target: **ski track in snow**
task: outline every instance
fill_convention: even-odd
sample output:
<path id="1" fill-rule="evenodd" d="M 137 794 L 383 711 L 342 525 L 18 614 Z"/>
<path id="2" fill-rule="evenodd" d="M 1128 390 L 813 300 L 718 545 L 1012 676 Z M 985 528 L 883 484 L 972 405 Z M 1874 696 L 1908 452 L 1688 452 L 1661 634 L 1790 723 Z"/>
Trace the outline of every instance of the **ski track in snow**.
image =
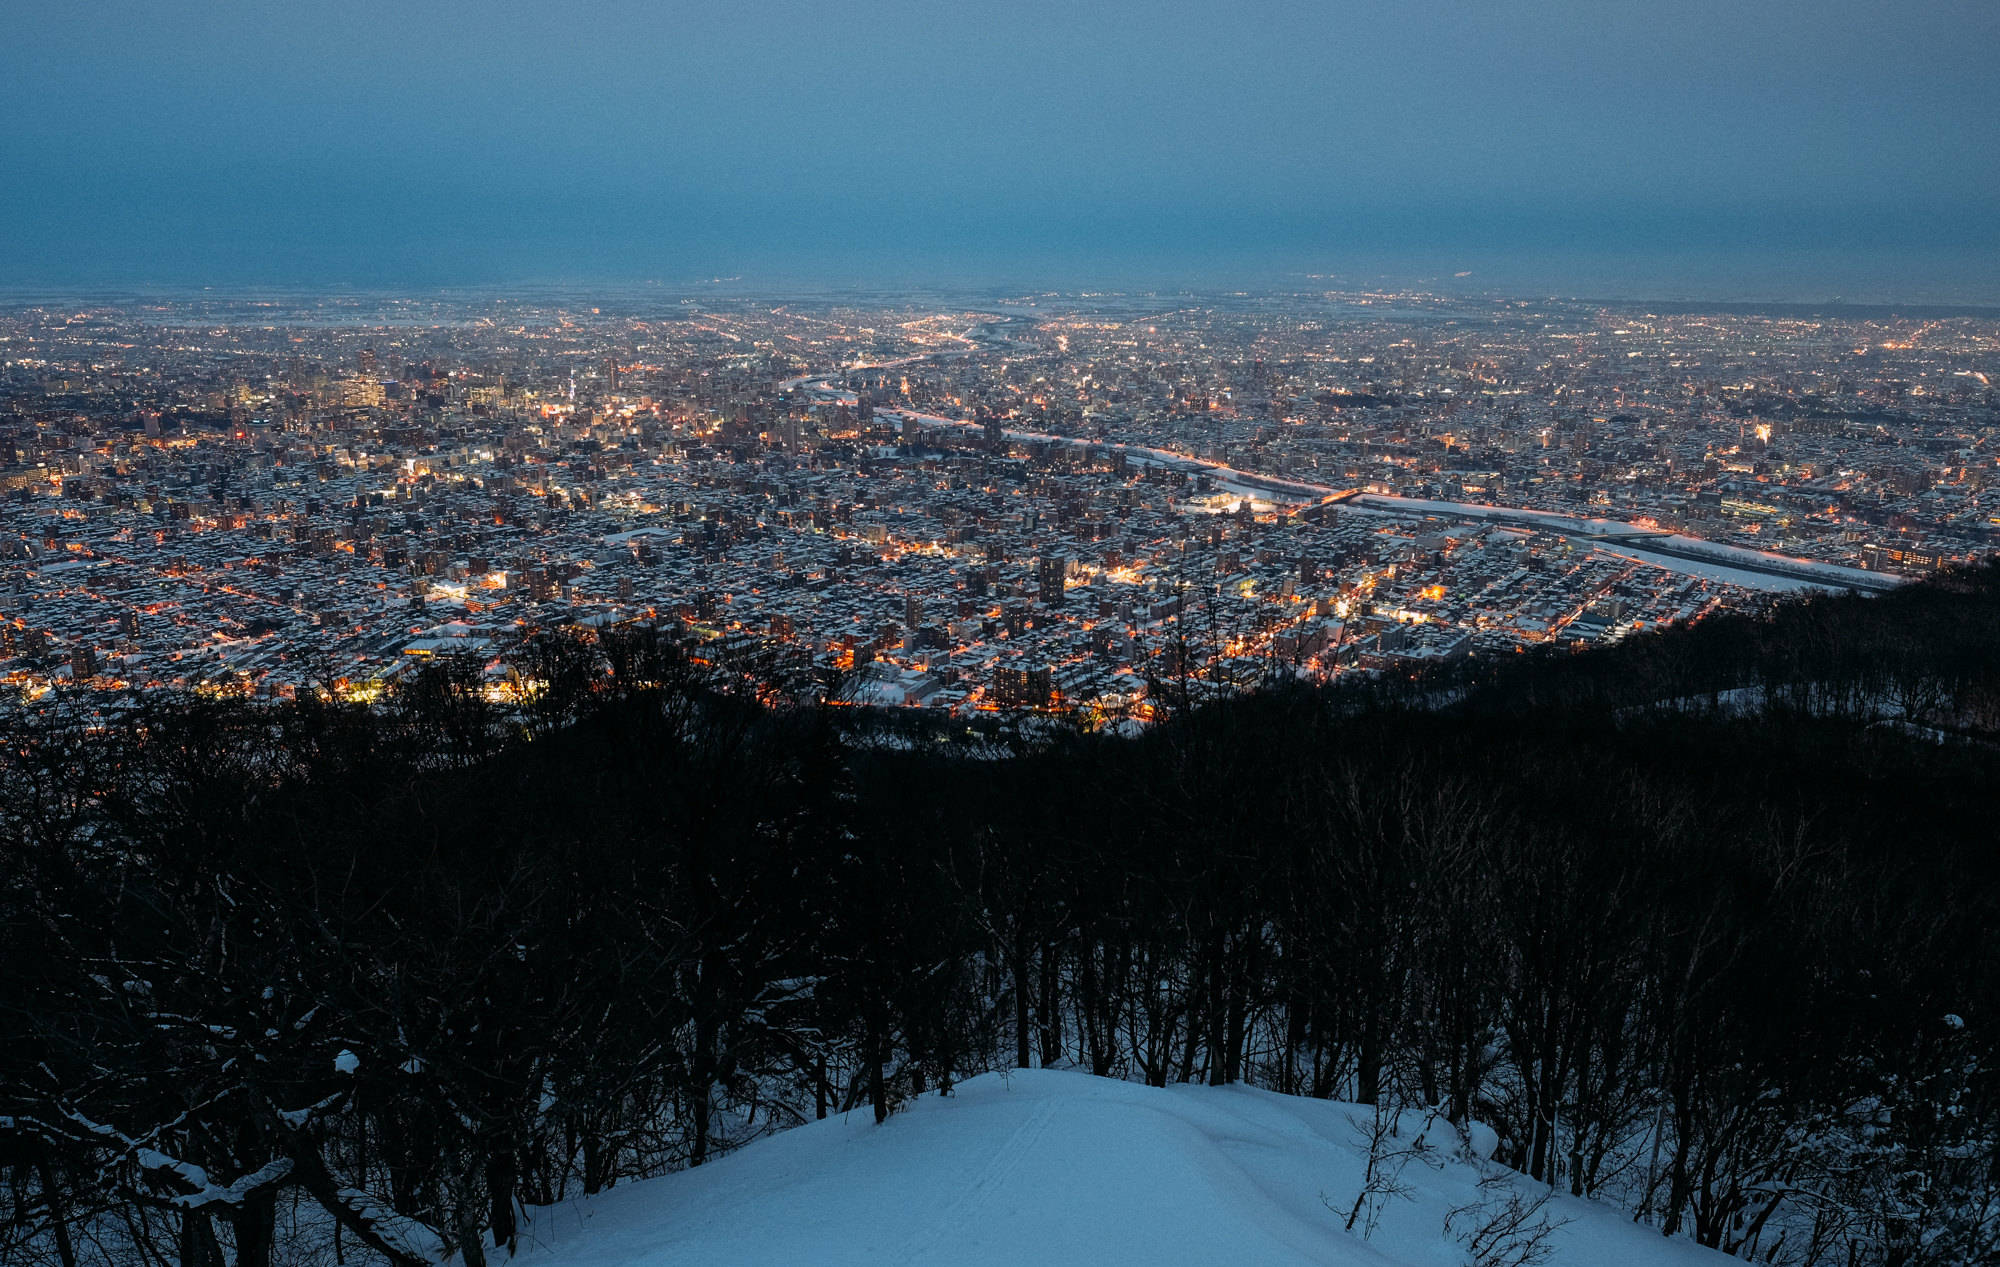
<path id="1" fill-rule="evenodd" d="M 1058 1112 L 1059 1102 L 1052 1098 L 1041 1102 L 1012 1134 L 1005 1145 L 982 1167 L 978 1177 L 915 1238 L 900 1258 L 913 1266 L 939 1261 L 936 1254 L 970 1214 L 976 1213 L 1034 1153 L 1037 1146 Z"/>
<path id="2" fill-rule="evenodd" d="M 865 1110 L 783 1131 L 700 1167 L 532 1213 L 516 1267 L 742 1267 L 753 1264 L 855 1267 L 895 1264 L 956 1267 L 1085 1262 L 1097 1267 L 1241 1264 L 1277 1267 L 1465 1267 L 1465 1248 L 1442 1227 L 1450 1210 L 1481 1200 L 1479 1167 L 1449 1147 L 1403 1171 L 1413 1197 L 1386 1201 L 1376 1235 L 1366 1240 L 1342 1229 L 1365 1169 L 1364 1108 L 1232 1086 L 1156 1088 L 1065 1071 L 1024 1070 L 969 1078 L 949 1098 L 926 1094 L 878 1126 Z M 1547 1267 L 1720 1267 L 1738 1261 L 1642 1226 L 1611 1206 L 1555 1196 L 1547 1212 L 1570 1223 L 1558 1230 Z M 1515 1175 L 1515 1188 L 1529 1197 L 1548 1189 Z"/>

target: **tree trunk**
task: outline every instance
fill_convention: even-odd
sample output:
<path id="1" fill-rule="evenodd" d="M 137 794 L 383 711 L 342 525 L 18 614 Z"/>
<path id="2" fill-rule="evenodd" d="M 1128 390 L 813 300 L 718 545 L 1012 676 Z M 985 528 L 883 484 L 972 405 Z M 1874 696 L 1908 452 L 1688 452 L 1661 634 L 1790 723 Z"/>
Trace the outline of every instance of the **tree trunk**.
<path id="1" fill-rule="evenodd" d="M 1249 1027 L 1249 994 L 1259 968 L 1258 954 L 1261 938 L 1253 934 L 1243 939 L 1239 944 L 1232 975 L 1228 1012 L 1227 1058 L 1224 1079 L 1232 1084 L 1244 1081 Z"/>
<path id="2" fill-rule="evenodd" d="M 180 1267 L 224 1267 L 211 1218 L 205 1211 L 182 1211 L 179 1230 Z"/>
<path id="3" fill-rule="evenodd" d="M 236 1245 L 236 1267 L 270 1267 L 275 1246 L 276 1228 L 276 1192 L 268 1188 L 247 1194 L 231 1221 Z"/>
<path id="4" fill-rule="evenodd" d="M 692 1071 L 691 1104 L 693 1115 L 690 1167 L 699 1166 L 707 1160 L 715 1062 L 716 1027 L 711 1009 L 703 1008 L 705 1014 L 697 1019 Z"/>
<path id="5" fill-rule="evenodd" d="M 1044 1068 L 1060 1066 L 1064 1060 L 1062 1022 L 1059 1001 L 1059 979 L 1060 957 L 1054 945 L 1045 945 L 1040 956 L 1038 1002 L 1037 1012 L 1042 1064 Z"/>
<path id="6" fill-rule="evenodd" d="M 1087 943 L 1080 947 L 1078 963 L 1078 1021 L 1082 1039 L 1088 1050 L 1092 1073 L 1097 1076 L 1105 1076 L 1109 1067 L 1108 1045 L 1100 1031 L 1097 962 L 1096 949 Z"/>
<path id="7" fill-rule="evenodd" d="M 581 1144 L 584 1164 L 583 1171 L 583 1186 L 585 1195 L 593 1195 L 602 1190 L 607 1181 L 609 1159 L 604 1146 L 601 1134 L 595 1123 L 586 1121 L 583 1127 Z"/>
<path id="8" fill-rule="evenodd" d="M 349 1204 L 346 1194 L 326 1167 L 324 1159 L 311 1141 L 294 1137 L 286 1152 L 296 1164 L 294 1172 L 302 1186 L 341 1226 L 352 1232 L 363 1245 L 377 1253 L 394 1267 L 426 1267 L 421 1262 L 390 1242 L 354 1205 Z"/>
<path id="9" fill-rule="evenodd" d="M 490 1207 L 489 1219 L 495 1245 L 506 1248 L 511 1256 L 514 1252 L 517 1233 L 515 1211 L 516 1160 L 511 1150 L 501 1149 L 490 1154 L 485 1171 Z"/>
<path id="10" fill-rule="evenodd" d="M 65 1198 L 55 1183 L 53 1170 L 45 1149 L 36 1159 L 36 1170 L 43 1197 L 50 1211 L 50 1224 L 61 1267 L 77 1267 L 77 1261 L 68 1223 Z"/>
<path id="11" fill-rule="evenodd" d="M 1358 1103 L 1371 1106 L 1377 1104 L 1380 1094 L 1381 1054 L 1379 1008 L 1386 1005 L 1381 1000 L 1372 997 L 1362 1000 L 1363 1013 L 1356 1072 L 1356 1099 Z"/>
<path id="12" fill-rule="evenodd" d="M 1196 985 L 1190 981 L 1187 1004 L 1183 1010 L 1185 1018 L 1185 1040 L 1177 1080 L 1183 1083 L 1192 1081 L 1194 1067 L 1200 1044 L 1200 1023 L 1195 1001 Z"/>
<path id="13" fill-rule="evenodd" d="M 1029 998 L 1029 980 L 1025 931 L 1017 921 L 1013 934 L 1010 959 L 1010 969 L 1013 979 L 1017 1068 L 1031 1068 Z"/>
<path id="14" fill-rule="evenodd" d="M 1222 931 L 1218 927 L 1210 936 L 1207 949 L 1206 1052 L 1207 1081 L 1211 1085 L 1223 1085 L 1226 1075 L 1227 1025 L 1225 943 Z"/>
<path id="15" fill-rule="evenodd" d="M 883 1069 L 888 1057 L 886 1033 L 886 1027 L 878 1020 L 871 1025 L 871 1039 L 867 1050 L 870 1098 L 877 1124 L 884 1122 L 888 1115 L 887 1090 Z"/>
<path id="16" fill-rule="evenodd" d="M 483 1230 L 473 1207 L 468 1204 L 460 1212 L 456 1229 L 462 1267 L 487 1267 L 483 1239 Z"/>

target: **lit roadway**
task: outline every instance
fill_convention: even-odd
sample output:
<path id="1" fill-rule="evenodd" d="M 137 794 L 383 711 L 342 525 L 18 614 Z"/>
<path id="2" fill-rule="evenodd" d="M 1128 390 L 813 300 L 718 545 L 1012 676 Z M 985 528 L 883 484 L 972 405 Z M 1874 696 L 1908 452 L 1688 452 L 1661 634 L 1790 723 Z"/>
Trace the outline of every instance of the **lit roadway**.
<path id="1" fill-rule="evenodd" d="M 1439 501 L 1370 494 L 1238 469 L 1164 449 L 1004 428 L 1006 439 L 1039 444 L 1057 444 L 1122 454 L 1132 463 L 1209 476 L 1221 490 L 1299 506 L 1335 502 L 1355 509 L 1454 518 L 1552 532 L 1631 559 L 1702 576 L 1690 563 L 1748 574 L 1737 582 L 1755 588 L 1760 577 L 1789 583 L 1777 588 L 1820 587 L 1885 593 L 1903 582 L 1897 576 L 1725 544 L 1621 521 L 1488 504 Z M 961 336 L 968 346 L 874 364 L 853 366 L 842 373 L 891 368 L 930 360 L 964 357 L 982 343 L 1001 343 L 988 322 Z M 834 375 L 803 375 L 779 383 L 781 391 L 803 390 L 818 399 L 855 404 L 856 394 L 835 384 Z M 926 426 L 982 430 L 978 422 L 897 408 L 883 408 L 877 414 Z"/>

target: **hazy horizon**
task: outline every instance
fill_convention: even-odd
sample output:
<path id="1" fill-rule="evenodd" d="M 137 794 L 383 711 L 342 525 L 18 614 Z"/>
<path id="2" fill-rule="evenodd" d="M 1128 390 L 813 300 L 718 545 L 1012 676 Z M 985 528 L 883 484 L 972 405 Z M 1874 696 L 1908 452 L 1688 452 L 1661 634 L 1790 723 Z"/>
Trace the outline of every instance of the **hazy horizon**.
<path id="1" fill-rule="evenodd" d="M 577 6 L 339 3 L 307 9 L 256 0 L 76 8 L 25 0 L 0 55 L 16 123 L 0 140 L 0 285 L 13 289 L 153 285 L 426 287 L 520 283 L 675 283 L 723 274 L 798 285 L 1271 285 L 1326 274 L 1345 282 L 1632 298 L 2000 303 L 2000 75 L 1988 52 L 2000 35 L 2000 7 L 1960 0 L 1908 4 L 1450 4 L 1041 4 L 944 11 L 905 3 L 681 5 L 602 0 Z"/>

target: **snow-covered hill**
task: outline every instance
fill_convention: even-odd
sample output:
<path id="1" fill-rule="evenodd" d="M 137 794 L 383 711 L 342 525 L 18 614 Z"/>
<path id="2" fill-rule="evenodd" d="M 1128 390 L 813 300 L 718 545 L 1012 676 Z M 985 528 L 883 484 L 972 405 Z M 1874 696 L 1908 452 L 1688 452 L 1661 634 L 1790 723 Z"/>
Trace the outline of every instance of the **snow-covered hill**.
<path id="1" fill-rule="evenodd" d="M 1509 1190 L 1531 1199 L 1542 1189 L 1515 1175 L 1481 1189 L 1480 1172 L 1448 1127 L 1434 1129 L 1453 1155 L 1413 1158 L 1400 1171 L 1409 1196 L 1385 1196 L 1372 1238 L 1342 1230 L 1365 1176 L 1371 1113 L 1365 1109 L 1241 1088 L 1152 1088 L 1057 1071 L 1024 1071 L 967 1081 L 950 1098 L 926 1097 L 877 1127 L 865 1111 L 761 1140 L 712 1165 L 537 1212 L 526 1238 L 523 1267 L 667 1267 L 679 1264 L 1314 1264 L 1464 1267 L 1468 1249 L 1443 1226 L 1452 1209 L 1484 1202 L 1484 1214 L 1456 1220 L 1461 1233 L 1502 1207 Z M 1545 1208 L 1552 1221 L 1570 1220 L 1552 1234 L 1550 1264 L 1571 1267 L 1663 1267 L 1736 1261 L 1632 1224 L 1609 1207 L 1558 1197 Z M 1410 1144 L 1407 1133 L 1376 1155 Z"/>

